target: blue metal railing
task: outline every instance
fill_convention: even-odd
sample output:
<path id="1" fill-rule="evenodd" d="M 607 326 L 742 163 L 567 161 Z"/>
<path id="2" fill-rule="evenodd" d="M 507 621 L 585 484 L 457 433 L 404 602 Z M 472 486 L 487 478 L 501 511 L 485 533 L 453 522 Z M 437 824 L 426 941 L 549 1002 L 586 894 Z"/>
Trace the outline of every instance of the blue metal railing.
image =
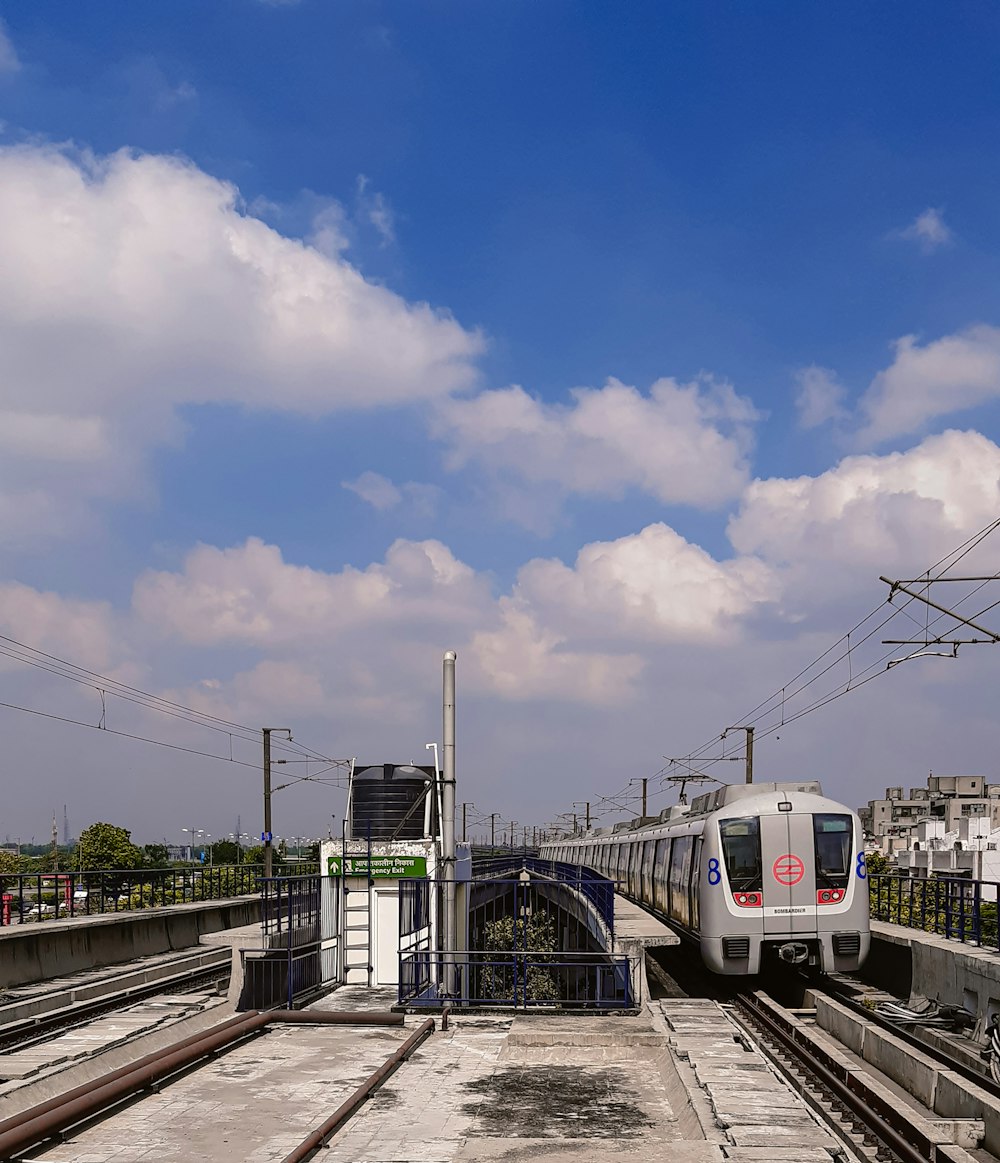
<path id="1" fill-rule="evenodd" d="M 633 1008 L 632 965 L 628 956 L 590 953 L 528 953 L 516 951 L 465 951 L 448 954 L 432 951 L 419 951 L 400 955 L 398 998 L 400 1005 L 437 1007 L 444 1004 L 489 1008 L 555 1008 L 604 1010 Z"/>
<path id="2" fill-rule="evenodd" d="M 910 877 L 893 874 L 868 874 L 870 915 L 874 919 L 933 933 L 951 939 L 998 948 L 998 898 L 1000 883 L 955 877 Z"/>
<path id="3" fill-rule="evenodd" d="M 578 865 L 532 857 L 513 856 L 475 861 L 473 867 L 473 881 L 483 881 L 491 879 L 507 880 L 522 870 L 550 879 L 573 889 L 587 898 L 592 904 L 607 928 L 610 936 L 614 936 L 614 884 L 610 879 L 591 869 Z"/>

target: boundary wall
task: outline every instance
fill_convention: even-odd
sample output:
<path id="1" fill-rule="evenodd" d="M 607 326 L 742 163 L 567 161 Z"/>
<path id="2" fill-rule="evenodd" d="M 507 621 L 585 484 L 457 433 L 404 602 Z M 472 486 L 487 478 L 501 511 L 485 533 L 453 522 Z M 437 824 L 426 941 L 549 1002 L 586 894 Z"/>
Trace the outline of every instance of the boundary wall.
<path id="1" fill-rule="evenodd" d="M 0 989 L 60 977 L 80 971 L 133 960 L 137 958 L 197 946 L 204 935 L 260 923 L 260 896 L 255 895 L 220 901 L 209 901 L 37 923 L 32 923 L 0 928 Z"/>
<path id="2" fill-rule="evenodd" d="M 994 1013 L 1000 1012 L 1000 952 L 994 949 L 975 946 L 917 930 L 884 922 L 873 921 L 871 950 L 862 970 L 863 976 L 874 984 L 899 997 L 917 995 L 941 1002 L 964 1007 L 985 1025 Z"/>

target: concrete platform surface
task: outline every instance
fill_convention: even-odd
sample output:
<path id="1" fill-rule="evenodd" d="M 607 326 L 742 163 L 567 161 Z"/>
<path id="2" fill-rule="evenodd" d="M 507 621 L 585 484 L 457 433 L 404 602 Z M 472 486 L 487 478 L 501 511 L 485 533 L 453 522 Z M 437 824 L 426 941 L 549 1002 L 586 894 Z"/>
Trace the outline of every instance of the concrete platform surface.
<path id="1" fill-rule="evenodd" d="M 321 1152 L 326 1163 L 470 1163 L 477 1160 L 529 1163 L 675 1160 L 679 1163 L 745 1163 L 766 1157 L 771 1163 L 831 1163 L 828 1139 L 790 1090 L 765 1068 L 746 1070 L 758 1057 L 735 1039 L 734 1028 L 717 1005 L 685 1003 L 664 1015 L 657 1006 L 636 1016 L 581 1017 L 497 1014 L 452 1016 L 448 1030 L 435 1032 Z M 290 1026 L 272 1029 L 36 1157 L 53 1163 L 110 1163 L 118 1161 L 280 1160 L 348 1097 L 422 1019 L 410 1016 L 406 1028 Z M 385 1009 L 395 991 L 349 987 L 334 992 L 317 1009 Z"/>

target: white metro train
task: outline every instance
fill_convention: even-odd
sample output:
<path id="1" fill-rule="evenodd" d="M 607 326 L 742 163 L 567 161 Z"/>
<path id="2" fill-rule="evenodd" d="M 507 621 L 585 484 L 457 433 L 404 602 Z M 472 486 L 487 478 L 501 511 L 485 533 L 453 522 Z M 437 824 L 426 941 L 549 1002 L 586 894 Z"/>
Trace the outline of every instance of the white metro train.
<path id="1" fill-rule="evenodd" d="M 855 812 L 823 796 L 818 782 L 727 785 L 694 799 L 690 807 L 675 806 L 662 813 L 659 821 L 559 839 L 541 846 L 542 857 L 590 867 L 615 881 L 619 890 L 662 917 L 684 937 L 698 944 L 704 964 L 716 974 L 749 975 L 766 970 L 770 957 L 825 973 L 853 971 L 861 965 L 869 950 L 869 903 L 861 825 Z"/>

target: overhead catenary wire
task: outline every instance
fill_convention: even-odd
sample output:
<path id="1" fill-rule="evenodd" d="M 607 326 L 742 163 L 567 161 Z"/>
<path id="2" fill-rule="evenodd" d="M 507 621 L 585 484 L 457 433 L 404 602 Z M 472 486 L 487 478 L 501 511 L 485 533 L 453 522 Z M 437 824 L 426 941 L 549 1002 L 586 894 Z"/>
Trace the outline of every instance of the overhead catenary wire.
<path id="1" fill-rule="evenodd" d="M 892 605 L 892 612 L 858 636 L 860 631 L 883 611 L 886 603 L 881 603 L 786 683 L 756 705 L 749 713 L 738 720 L 741 724 L 757 726 L 780 705 L 781 721 L 761 728 L 757 739 L 765 738 L 786 726 L 857 689 L 886 672 L 885 664 L 896 652 L 895 646 L 858 671 L 853 670 L 853 655 L 898 615 L 902 614 L 926 631 L 931 642 L 940 641 L 942 634 L 931 640 L 929 630 L 949 616 L 944 613 L 919 623 L 906 608 L 918 598 L 907 596 L 905 601 Z M 929 567 L 921 577 L 921 584 L 929 586 L 931 582 L 942 579 L 1000 526 L 1000 518 L 993 521 Z M 842 681 L 804 707 L 787 713 L 786 703 L 807 690 L 846 661 L 849 668 L 846 686 Z M 718 736 L 714 736 L 688 754 L 686 758 L 710 765 L 717 761 L 706 754 L 718 744 Z M 983 577 L 976 587 L 954 604 L 955 608 L 966 602 L 991 581 L 1000 580 L 1000 575 Z M 794 686 L 831 655 L 835 657 L 800 685 Z M 669 762 L 651 777 L 662 779 L 675 765 Z M 985 607 L 981 613 L 1000 605 L 998 600 Z"/>
<path id="2" fill-rule="evenodd" d="M 196 725 L 228 735 L 233 735 L 255 742 L 260 738 L 260 730 L 251 726 L 235 722 L 196 708 L 191 708 L 163 696 L 154 694 L 46 652 L 6 635 L 0 634 L 0 654 L 95 690 L 103 699 L 110 695 L 159 713 L 186 720 Z M 334 760 L 294 740 L 290 741 L 275 739 L 274 748 L 310 757 L 322 762 L 347 764 L 347 760 Z"/>
<path id="3" fill-rule="evenodd" d="M 101 731 L 107 734 L 227 763 L 257 771 L 260 763 L 238 759 L 232 753 L 233 738 L 252 743 L 260 743 L 259 729 L 189 707 L 160 695 L 156 695 L 31 646 L 7 635 L 0 634 L 0 655 L 94 690 L 100 699 L 100 714 L 97 722 L 1 700 L 0 707 L 50 720 Z M 153 712 L 227 736 L 230 752 L 225 755 L 156 738 L 109 725 L 107 701 L 110 696 Z M 331 758 L 296 741 L 277 741 L 280 751 L 298 758 L 277 761 L 326 764 L 326 770 L 344 768 L 344 776 L 324 780 L 316 773 L 295 777 L 295 781 L 319 782 L 342 786 L 350 761 Z"/>

